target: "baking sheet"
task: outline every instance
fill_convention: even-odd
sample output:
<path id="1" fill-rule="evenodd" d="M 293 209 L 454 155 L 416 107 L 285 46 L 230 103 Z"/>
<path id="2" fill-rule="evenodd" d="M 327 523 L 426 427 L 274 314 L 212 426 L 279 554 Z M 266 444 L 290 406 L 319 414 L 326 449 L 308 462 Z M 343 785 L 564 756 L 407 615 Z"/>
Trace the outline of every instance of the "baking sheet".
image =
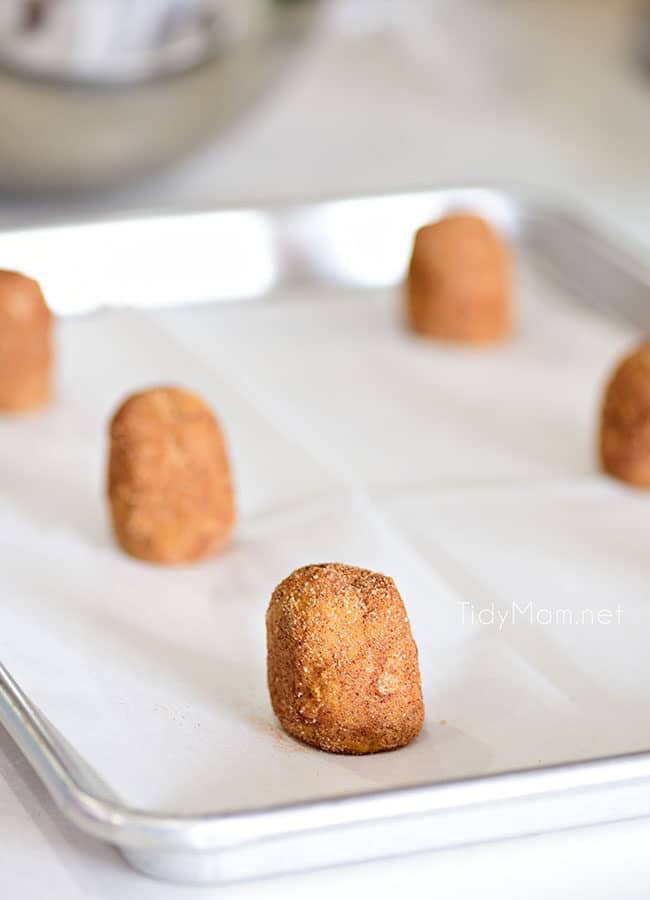
<path id="1" fill-rule="evenodd" d="M 524 263 L 520 272 L 521 315 L 516 338 L 501 347 L 483 350 L 434 345 L 414 339 L 400 328 L 396 292 L 288 291 L 258 303 L 176 309 L 163 312 L 109 311 L 59 323 L 60 377 L 58 402 L 45 415 L 0 421 L 2 603 L 0 607 L 0 657 L 57 727 L 118 794 L 137 807 L 178 812 L 235 810 L 648 748 L 647 698 L 650 582 L 644 537 L 650 525 L 648 498 L 599 476 L 593 452 L 596 407 L 604 379 L 617 356 L 636 338 L 633 332 L 568 304 Z M 298 744 L 279 731 L 271 712 L 265 684 L 264 611 L 274 585 L 298 565 L 330 559 L 383 570 L 394 577 L 407 604 L 420 654 L 428 721 L 415 743 L 395 753 L 359 758 L 326 755 Z M 178 382 L 200 391 L 219 415 L 229 436 L 242 518 L 235 540 L 221 557 L 190 567 L 162 570 L 122 556 L 110 537 L 103 494 L 107 418 L 126 392 L 158 382 Z M 478 622 L 525 601 L 535 610 L 611 611 L 610 624 L 543 624 L 518 615 L 503 626 Z"/>

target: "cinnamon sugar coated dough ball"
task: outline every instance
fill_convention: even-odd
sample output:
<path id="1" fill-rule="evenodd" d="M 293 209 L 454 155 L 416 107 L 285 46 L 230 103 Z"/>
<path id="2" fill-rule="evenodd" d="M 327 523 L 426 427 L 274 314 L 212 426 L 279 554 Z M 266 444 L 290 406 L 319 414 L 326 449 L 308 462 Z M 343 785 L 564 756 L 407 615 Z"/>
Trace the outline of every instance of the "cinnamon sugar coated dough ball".
<path id="1" fill-rule="evenodd" d="M 266 615 L 268 682 L 273 709 L 284 729 L 295 738 L 326 751 L 353 754 L 367 754 L 404 746 L 419 733 L 423 723 L 424 711 L 417 651 L 401 596 L 390 577 L 352 566 L 333 563 L 309 566 L 296 570 L 275 589 Z"/>
<path id="2" fill-rule="evenodd" d="M 635 485 L 650 487 L 650 341 L 647 341 L 622 360 L 616 368 L 606 389 L 602 407 L 600 430 L 600 457 L 604 470 L 617 478 Z"/>
<path id="3" fill-rule="evenodd" d="M 20 412 L 42 407 L 48 403 L 51 395 L 52 348 L 51 339 L 52 316 L 37 282 L 17 272 L 0 270 L 0 410 Z"/>
<path id="4" fill-rule="evenodd" d="M 406 283 L 406 309 L 408 326 L 418 334 L 428 337 L 474 343 L 493 342 L 507 337 L 511 331 L 512 307 L 511 261 L 509 252 L 502 240 L 488 223 L 473 215 L 454 215 L 420 228 L 416 234 Z"/>
<path id="5" fill-rule="evenodd" d="M 110 425 L 110 448 L 108 472 L 108 491 L 114 531 L 117 539 L 127 553 L 144 560 L 168 564 L 189 562 L 217 550 L 231 534 L 236 518 L 234 492 L 224 437 L 215 417 L 201 398 L 190 391 L 175 387 L 159 387 L 131 395 L 117 410 Z"/>

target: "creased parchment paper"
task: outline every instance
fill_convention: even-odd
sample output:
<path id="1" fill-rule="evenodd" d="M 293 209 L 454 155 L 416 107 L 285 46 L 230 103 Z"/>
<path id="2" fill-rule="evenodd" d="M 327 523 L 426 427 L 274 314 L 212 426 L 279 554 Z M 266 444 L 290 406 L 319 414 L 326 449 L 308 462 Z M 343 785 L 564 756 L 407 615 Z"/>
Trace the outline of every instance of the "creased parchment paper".
<path id="1" fill-rule="evenodd" d="M 616 358 L 637 336 L 564 301 L 542 281 L 524 270 L 519 290 L 520 320 L 514 340 L 482 351 L 420 342 L 401 330 L 396 293 L 284 295 L 258 302 L 177 309 L 160 313 L 113 311 L 60 322 L 57 402 L 44 415 L 0 420 L 0 657 L 64 735 L 127 802 L 166 811 L 235 810 L 650 747 L 650 552 L 650 495 L 624 488 L 598 474 L 594 452 L 597 409 L 604 381 Z M 302 746 L 281 733 L 270 710 L 265 679 L 265 610 L 273 587 L 299 564 L 339 560 L 392 574 L 407 604 L 420 653 L 427 717 L 421 737 L 399 752 L 360 758 L 327 755 Z M 180 383 L 201 392 L 219 415 L 228 436 L 242 516 L 235 538 L 223 555 L 190 567 L 160 568 L 131 560 L 117 549 L 110 534 L 104 492 L 107 419 L 126 392 L 156 383 Z"/>

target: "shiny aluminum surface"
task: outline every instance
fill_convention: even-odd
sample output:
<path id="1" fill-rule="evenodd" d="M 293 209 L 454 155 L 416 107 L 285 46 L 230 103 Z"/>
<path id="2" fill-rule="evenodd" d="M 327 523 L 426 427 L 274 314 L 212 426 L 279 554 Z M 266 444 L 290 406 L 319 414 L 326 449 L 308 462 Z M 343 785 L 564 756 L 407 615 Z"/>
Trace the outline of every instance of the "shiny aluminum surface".
<path id="1" fill-rule="evenodd" d="M 0 7 L 0 62 L 19 73 L 68 82 L 75 81 L 108 84 L 126 83 L 167 74 L 193 66 L 234 42 L 244 39 L 250 27 L 269 5 L 269 0 L 149 0 L 144 4 L 135 4 L 130 0 L 103 0 L 99 3 L 89 3 L 85 0 L 4 0 Z"/>
<path id="2" fill-rule="evenodd" d="M 272 291 L 305 283 L 358 288 L 380 288 L 397 284 L 405 272 L 416 227 L 455 210 L 472 210 L 488 219 L 514 242 L 549 276 L 562 282 L 578 302 L 622 318 L 643 329 L 650 329 L 650 267 L 618 240 L 606 235 L 583 212 L 566 208 L 562 201 L 515 188 L 465 187 L 340 199 L 275 208 L 249 208 L 135 216 L 126 220 L 93 221 L 0 232 L 0 250 L 5 267 L 28 271 L 42 282 L 50 305 L 58 315 L 72 315 L 115 306 L 154 308 L 192 303 L 254 299 Z M 106 265 L 106 247 L 119 265 Z"/>
<path id="3" fill-rule="evenodd" d="M 341 200 L 290 208 L 193 213 L 164 217 L 57 227 L 0 234 L 0 252 L 7 265 L 26 269 L 28 260 L 40 260 L 36 272 L 59 315 L 72 315 L 112 305 L 153 306 L 262 297 L 277 288 L 304 283 L 369 288 L 396 284 L 403 276 L 414 228 L 453 209 L 473 210 L 489 218 L 551 275 L 569 288 L 577 301 L 624 317 L 644 330 L 650 326 L 650 269 L 606 239 L 583 217 L 523 194 L 487 188 L 459 189 Z M 539 832 L 650 815 L 650 752 L 564 764 L 262 809 L 197 815 L 156 814 L 130 807 L 113 793 L 75 752 L 0 663 L 0 720 L 44 783 L 62 814 L 86 833 L 117 846 L 132 866 L 156 878 L 191 882 L 223 882 Z M 112 249 L 112 267 L 91 297 L 84 292 L 108 241 Z M 187 256 L 181 267 L 172 249 L 180 240 L 191 250 L 190 277 Z M 73 275 L 67 261 L 78 260 Z"/>
<path id="4" fill-rule="evenodd" d="M 43 781 L 60 811 L 86 833 L 117 846 L 134 867 L 153 877 L 182 882 L 215 883 L 403 854 L 423 850 L 643 816 L 650 814 L 650 752 L 501 774 L 282 807 L 216 815 L 183 816 L 151 814 L 119 802 L 67 745 L 27 697 L 4 667 L 0 666 L 0 719 Z"/>

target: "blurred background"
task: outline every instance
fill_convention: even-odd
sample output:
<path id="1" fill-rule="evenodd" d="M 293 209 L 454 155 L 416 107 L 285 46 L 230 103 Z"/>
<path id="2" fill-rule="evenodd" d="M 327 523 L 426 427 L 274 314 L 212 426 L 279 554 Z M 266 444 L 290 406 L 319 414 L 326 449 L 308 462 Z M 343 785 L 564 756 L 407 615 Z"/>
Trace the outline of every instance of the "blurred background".
<path id="1" fill-rule="evenodd" d="M 215 0 L 2 0 L 0 7 L 0 226 L 129 211 L 208 207 L 453 184 L 492 182 L 536 185 L 568 194 L 647 241 L 650 233 L 650 5 L 637 0 Z"/>

